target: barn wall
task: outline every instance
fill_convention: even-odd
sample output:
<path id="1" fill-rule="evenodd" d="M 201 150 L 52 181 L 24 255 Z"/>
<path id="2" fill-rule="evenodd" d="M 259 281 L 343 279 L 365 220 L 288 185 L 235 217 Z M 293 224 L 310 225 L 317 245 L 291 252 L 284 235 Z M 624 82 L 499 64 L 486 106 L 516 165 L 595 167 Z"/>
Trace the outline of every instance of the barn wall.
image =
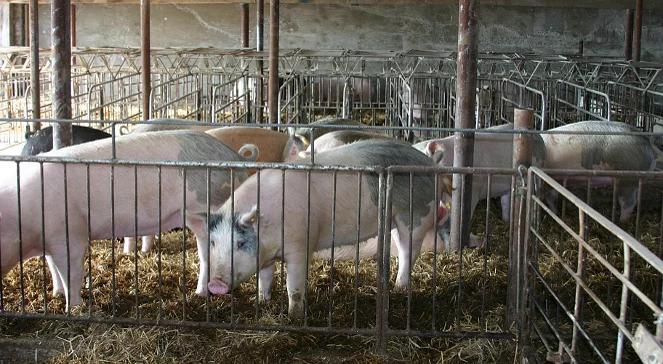
<path id="1" fill-rule="evenodd" d="M 281 43 L 283 48 L 356 49 L 378 49 L 395 50 L 418 49 L 452 50 L 456 48 L 457 5 L 406 5 L 374 6 L 290 4 L 284 4 L 281 13 Z M 546 53 L 572 53 L 577 51 L 579 41 L 584 39 L 586 55 L 622 55 L 624 24 L 624 9 L 607 9 L 482 6 L 480 15 L 481 27 L 481 51 L 493 51 L 518 49 Z M 239 43 L 239 4 L 177 5 L 152 5 L 152 41 L 154 47 L 207 47 L 236 48 Z M 92 46 L 139 47 L 139 5 L 92 5 L 78 4 L 78 46 Z M 663 60 L 663 9 L 646 9 L 644 15 L 643 60 Z M 40 6 L 41 42 L 45 45 L 49 44 L 50 21 L 49 6 Z M 252 45 L 255 8 L 251 5 Z"/>

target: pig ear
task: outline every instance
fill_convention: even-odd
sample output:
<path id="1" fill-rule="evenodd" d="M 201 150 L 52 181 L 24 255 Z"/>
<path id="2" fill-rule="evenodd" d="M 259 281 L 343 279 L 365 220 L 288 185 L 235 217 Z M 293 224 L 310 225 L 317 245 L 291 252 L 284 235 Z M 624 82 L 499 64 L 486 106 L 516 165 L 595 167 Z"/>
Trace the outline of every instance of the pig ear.
<path id="1" fill-rule="evenodd" d="M 200 236 L 206 236 L 207 232 L 205 225 L 208 224 L 210 230 L 212 230 L 218 225 L 222 218 L 222 215 L 217 213 L 210 213 L 208 221 L 208 214 L 205 212 L 200 212 L 198 213 L 193 213 L 187 214 L 186 219 L 186 223 L 189 228 L 198 236 L 198 234 L 204 234 Z"/>
<path id="2" fill-rule="evenodd" d="M 298 158 L 298 153 L 305 150 L 304 145 L 304 141 L 300 138 L 295 136 L 291 136 L 286 144 L 284 155 L 284 161 L 289 162 L 287 161 L 292 161 Z"/>
<path id="3" fill-rule="evenodd" d="M 444 155 L 444 146 L 434 141 L 432 141 L 428 143 L 426 147 L 427 153 L 433 160 L 435 164 L 438 164 L 442 159 Z"/>
<path id="4" fill-rule="evenodd" d="M 249 212 L 245 213 L 241 215 L 238 221 L 239 225 L 243 226 L 244 227 L 251 227 L 256 225 L 258 218 L 257 210 L 257 206 L 255 205 L 254 205 Z"/>
<path id="5" fill-rule="evenodd" d="M 190 213 L 186 214 L 186 224 L 198 237 L 198 234 L 202 234 L 203 231 L 205 231 L 205 224 L 207 220 L 207 213 L 203 212 L 199 213 Z M 202 235 L 206 237 L 206 234 Z"/>

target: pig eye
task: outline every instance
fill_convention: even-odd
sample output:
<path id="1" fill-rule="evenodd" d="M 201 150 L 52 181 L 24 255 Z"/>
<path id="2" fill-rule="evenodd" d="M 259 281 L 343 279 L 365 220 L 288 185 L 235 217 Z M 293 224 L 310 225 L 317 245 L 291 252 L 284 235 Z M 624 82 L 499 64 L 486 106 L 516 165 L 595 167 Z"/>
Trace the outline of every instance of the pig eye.
<path id="1" fill-rule="evenodd" d="M 238 244 L 238 249 L 242 249 L 246 246 L 247 242 L 246 240 L 238 240 L 237 246 Z"/>

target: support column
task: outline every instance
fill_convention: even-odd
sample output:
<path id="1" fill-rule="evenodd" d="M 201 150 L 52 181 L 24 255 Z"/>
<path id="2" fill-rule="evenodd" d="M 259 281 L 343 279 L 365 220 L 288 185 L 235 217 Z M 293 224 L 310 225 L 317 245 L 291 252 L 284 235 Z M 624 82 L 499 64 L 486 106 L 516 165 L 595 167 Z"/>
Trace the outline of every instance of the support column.
<path id="1" fill-rule="evenodd" d="M 141 72 L 142 94 L 143 98 L 142 109 L 143 120 L 151 119 L 149 103 L 150 105 L 151 81 L 150 36 L 150 0 L 141 0 L 141 55 L 142 65 Z"/>
<path id="2" fill-rule="evenodd" d="M 255 123 L 262 123 L 263 119 L 264 93 L 264 82 L 263 78 L 264 74 L 264 64 L 261 56 L 260 56 L 256 65 L 258 73 L 257 85 L 256 86 L 257 93 L 256 97 L 257 109 L 255 113 Z M 256 0 L 256 51 L 261 52 L 264 50 L 264 0 Z"/>
<path id="3" fill-rule="evenodd" d="M 624 57 L 626 61 L 632 60 L 633 39 L 634 17 L 634 13 L 633 9 L 627 9 L 626 12 L 625 30 L 624 45 Z"/>
<path id="4" fill-rule="evenodd" d="M 457 104 L 455 124 L 455 128 L 471 129 L 475 127 L 475 113 L 477 74 L 478 36 L 479 29 L 478 22 L 478 0 L 460 0 L 459 8 L 458 50 L 457 69 Z M 452 250 L 459 250 L 463 243 L 469 242 L 471 192 L 472 175 L 453 174 L 453 181 L 450 246 Z M 455 132 L 453 167 L 467 167 L 473 165 L 474 143 L 474 133 L 469 132 Z"/>
<path id="5" fill-rule="evenodd" d="M 31 81 L 31 95 L 32 117 L 34 119 L 41 119 L 40 108 L 40 73 L 39 50 L 39 31 L 38 0 L 30 0 L 29 7 L 30 33 Z M 37 121 L 31 123 L 30 131 L 35 132 L 41 128 L 41 123 Z"/>
<path id="6" fill-rule="evenodd" d="M 72 115 L 71 102 L 71 60 L 70 17 L 71 5 L 70 0 L 52 0 L 51 5 L 51 23 L 52 31 L 51 35 L 52 51 L 52 81 L 53 89 L 52 93 L 54 116 L 55 119 L 66 119 L 71 120 Z M 53 124 L 53 149 L 59 149 L 67 146 L 72 145 L 72 127 L 70 122 L 58 122 Z"/>
<path id="7" fill-rule="evenodd" d="M 270 42 L 269 57 L 269 78 L 268 91 L 269 95 L 268 99 L 269 105 L 269 123 L 277 123 L 279 114 L 278 105 L 279 73 L 278 69 L 279 55 L 279 0 L 270 0 L 270 31 L 269 38 Z"/>
<path id="8" fill-rule="evenodd" d="M 241 48 L 249 48 L 249 3 L 242 3 L 240 6 L 240 16 L 241 22 L 240 26 L 241 42 Z"/>
<path id="9" fill-rule="evenodd" d="M 632 57 L 633 61 L 638 62 L 641 60 L 641 44 L 642 30 L 643 8 L 643 0 L 636 0 L 635 19 L 635 25 L 633 37 L 633 44 Z"/>

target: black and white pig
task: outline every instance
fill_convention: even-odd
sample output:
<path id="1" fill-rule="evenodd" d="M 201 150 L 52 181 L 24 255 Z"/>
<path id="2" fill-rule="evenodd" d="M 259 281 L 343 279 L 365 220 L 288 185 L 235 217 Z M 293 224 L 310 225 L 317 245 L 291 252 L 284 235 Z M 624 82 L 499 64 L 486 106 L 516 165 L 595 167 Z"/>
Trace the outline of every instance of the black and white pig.
<path id="1" fill-rule="evenodd" d="M 337 172 L 336 201 L 332 198 L 333 174 L 320 171 L 310 171 L 310 201 L 307 201 L 307 171 L 291 169 L 285 173 L 285 187 L 283 183 L 281 170 L 263 170 L 258 181 L 257 175 L 252 176 L 234 192 L 234 201 L 227 201 L 210 219 L 210 234 L 211 240 L 209 293 L 224 295 L 259 271 L 259 297 L 266 300 L 265 292 L 269 292 L 275 260 L 283 255 L 288 270 L 287 283 L 290 316 L 299 317 L 304 311 L 305 284 L 308 268 L 306 264 L 313 252 L 330 247 L 332 243 L 332 224 L 334 224 L 334 244 L 338 246 L 352 244 L 376 236 L 378 229 L 378 176 L 366 172 L 361 179 L 361 195 L 358 186 L 357 172 Z M 394 175 L 392 218 L 400 236 L 398 273 L 395 287 L 402 288 L 408 285 L 410 267 L 419 254 L 422 239 L 434 225 L 435 207 L 434 175 L 415 175 L 413 179 L 413 227 L 409 223 L 409 174 Z M 352 166 L 433 166 L 432 160 L 406 143 L 387 140 L 360 141 L 316 155 L 316 164 Z M 284 251 L 282 251 L 280 235 L 282 227 L 284 234 Z M 412 235 L 412 252 L 408 251 L 410 228 Z M 331 220 L 334 204 L 337 212 L 335 221 Z M 360 213 L 360 230 L 358 239 L 357 214 Z M 260 192 L 259 209 L 257 192 L 259 187 Z"/>
<path id="2" fill-rule="evenodd" d="M 21 153 L 22 156 L 35 155 L 53 150 L 53 128 L 50 126 L 37 131 L 30 137 L 26 141 Z M 111 137 L 111 134 L 98 129 L 77 125 L 72 125 L 72 144 L 75 145 L 87 142 Z"/>
<path id="3" fill-rule="evenodd" d="M 367 132 L 356 130 L 340 130 L 327 133 L 314 140 L 314 147 L 316 155 L 323 152 L 348 144 L 354 143 L 362 140 L 379 139 L 391 139 L 388 136 L 381 134 Z M 305 151 L 300 151 L 303 145 L 300 143 L 288 143 L 288 146 L 295 149 L 285 153 L 286 157 L 285 161 L 290 162 L 295 160 L 298 158 L 310 158 L 311 149 L 311 145 L 308 146 Z"/>
<path id="4" fill-rule="evenodd" d="M 513 158 L 513 133 L 490 133 L 495 131 L 513 130 L 513 124 L 506 124 L 489 128 L 475 134 L 473 167 L 512 168 Z M 495 175 L 491 177 L 490 196 L 487 196 L 488 190 L 488 174 L 474 174 L 472 178 L 472 194 L 470 210 L 470 220 L 479 201 L 486 198 L 501 197 L 502 205 L 502 220 L 509 221 L 509 194 L 511 187 L 511 175 Z M 454 156 L 454 135 L 441 139 L 431 140 L 419 143 L 413 146 L 432 157 L 439 166 L 452 167 Z M 544 166 L 545 150 L 545 145 L 540 135 L 531 135 L 533 143 L 533 166 Z M 477 236 L 472 236 L 468 246 L 482 245 Z M 445 226 L 439 229 L 440 233 L 446 237 L 449 228 L 447 219 Z"/>
<path id="5" fill-rule="evenodd" d="M 653 170 L 656 166 L 657 158 L 661 158 L 663 154 L 655 144 L 653 138 L 640 135 L 602 135 L 542 134 L 546 152 L 545 159 L 545 167 L 552 169 L 620 170 L 633 171 L 642 171 Z M 618 122 L 600 121 L 582 121 L 551 129 L 550 132 L 595 132 L 618 133 L 631 133 L 641 131 L 627 124 Z M 629 178 L 615 179 L 617 198 L 620 208 L 620 222 L 628 221 L 637 203 L 636 199 L 638 183 L 637 179 Z M 593 187 L 609 186 L 614 182 L 612 177 L 595 177 L 590 181 Z M 547 204 L 552 207 L 556 206 L 556 200 L 557 194 L 553 191 L 547 191 L 546 196 Z M 578 183 L 586 186 L 586 178 L 567 178 L 571 185 Z"/>
<path id="6" fill-rule="evenodd" d="M 84 274 L 83 260 L 88 242 L 88 226 L 91 239 L 106 239 L 137 234 L 143 235 L 159 233 L 159 222 L 163 231 L 182 226 L 183 178 L 180 168 L 162 168 L 161 189 L 157 185 L 158 172 L 156 167 L 137 167 L 138 188 L 134 189 L 134 166 L 114 166 L 114 216 L 110 216 L 111 204 L 110 165 L 91 164 L 89 168 L 89 194 L 87 190 L 86 164 L 66 164 L 66 185 L 63 163 L 43 163 L 43 181 L 38 163 L 20 162 L 20 186 L 18 190 L 16 163 L 4 162 L 2 166 L 3 173 L 0 177 L 0 230 L 1 268 L 3 274 L 18 263 L 21 240 L 23 259 L 42 255 L 41 196 L 27 191 L 39 191 L 43 183 L 45 252 L 52 266 L 54 294 L 66 293 L 68 308 L 81 302 L 80 290 Z M 116 158 L 128 160 L 215 161 L 241 161 L 246 160 L 208 134 L 188 131 L 165 131 L 163 132 L 127 135 L 116 139 Z M 187 225 L 197 237 L 200 266 L 197 294 L 207 295 L 207 241 L 206 220 L 199 214 L 207 212 L 207 172 L 203 169 L 187 170 L 186 189 L 186 213 Z M 105 139 L 49 152 L 43 156 L 85 159 L 111 159 L 112 153 L 111 139 Z M 231 193 L 230 170 L 213 170 L 210 177 L 211 191 L 211 209 L 219 208 Z M 235 183 L 239 184 L 248 176 L 240 170 L 234 172 Z M 21 230 L 19 233 L 17 197 L 21 191 Z M 138 200 L 138 215 L 134 209 L 134 200 Z M 161 209 L 159 212 L 159 190 L 161 197 Z M 88 194 L 90 220 L 88 225 Z M 69 218 L 65 220 L 65 206 Z M 65 202 L 65 185 L 68 192 Z M 67 241 L 69 246 L 69 256 L 67 256 Z M 114 218 L 114 232 L 111 227 Z"/>

